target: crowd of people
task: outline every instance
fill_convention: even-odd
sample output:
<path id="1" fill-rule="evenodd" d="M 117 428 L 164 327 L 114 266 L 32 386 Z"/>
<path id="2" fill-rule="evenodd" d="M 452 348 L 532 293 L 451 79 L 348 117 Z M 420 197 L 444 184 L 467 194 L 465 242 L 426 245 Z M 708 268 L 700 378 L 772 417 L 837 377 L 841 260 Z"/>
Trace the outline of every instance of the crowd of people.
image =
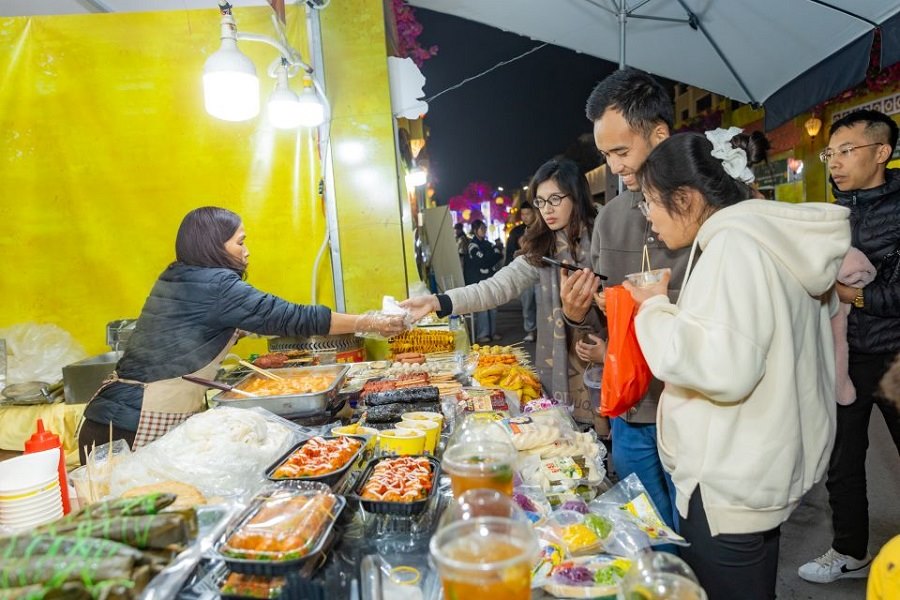
<path id="1" fill-rule="evenodd" d="M 583 176 L 569 160 L 553 159 L 540 167 L 530 183 L 520 225 L 509 239 L 506 265 L 494 274 L 489 270 L 503 258 L 489 253 L 490 242 L 470 241 L 464 261 L 478 258 L 481 277 L 467 277 L 465 287 L 405 302 L 414 315 L 488 311 L 518 296 L 527 312 L 534 293 L 537 321 L 524 314 L 526 332 L 537 330 L 536 365 L 547 392 L 572 407 L 576 420 L 592 423 L 601 435 L 610 434 L 614 472 L 620 477 L 637 474 L 665 520 L 691 543 L 679 551 L 696 573 L 710 599 L 775 598 L 780 529 L 807 491 L 826 475 L 834 535 L 831 549 L 798 568 L 801 579 L 818 583 L 868 576 L 873 560 L 870 550 L 865 464 L 871 409 L 879 407 L 900 456 L 900 418 L 895 381 L 885 377 L 900 348 L 900 174 L 886 167 L 897 144 L 898 125 L 884 113 L 859 109 L 834 122 L 820 159 L 826 165 L 836 202 L 781 203 L 765 200 L 755 187 L 752 166 L 766 159 L 769 143 L 763 134 L 732 129 L 672 135 L 673 107 L 667 91 L 647 73 L 625 68 L 600 81 L 586 102 L 597 148 L 626 188 L 596 213 Z M 654 267 L 667 269 L 659 282 L 641 287 L 623 282 L 637 305 L 634 325 L 640 347 L 654 378 L 645 396 L 623 414 L 605 421 L 592 409 L 579 376 L 588 362 L 602 363 L 607 349 L 606 297 L 597 274 L 606 275 L 613 286 L 640 270 L 648 253 Z M 573 273 L 542 264 L 543 256 L 585 267 Z M 880 585 L 873 570 L 869 588 Z"/>

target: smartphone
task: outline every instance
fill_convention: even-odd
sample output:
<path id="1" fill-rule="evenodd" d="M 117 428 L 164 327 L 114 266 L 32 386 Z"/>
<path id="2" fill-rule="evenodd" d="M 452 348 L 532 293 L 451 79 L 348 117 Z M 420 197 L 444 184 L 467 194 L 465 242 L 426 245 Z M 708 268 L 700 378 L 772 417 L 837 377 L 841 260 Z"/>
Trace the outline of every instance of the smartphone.
<path id="1" fill-rule="evenodd" d="M 560 268 L 563 268 L 570 271 L 578 271 L 586 267 L 582 267 L 565 263 L 552 259 L 548 257 L 542 257 L 542 261 L 547 264 Z M 609 278 L 603 274 L 593 273 L 602 280 L 606 280 Z"/>

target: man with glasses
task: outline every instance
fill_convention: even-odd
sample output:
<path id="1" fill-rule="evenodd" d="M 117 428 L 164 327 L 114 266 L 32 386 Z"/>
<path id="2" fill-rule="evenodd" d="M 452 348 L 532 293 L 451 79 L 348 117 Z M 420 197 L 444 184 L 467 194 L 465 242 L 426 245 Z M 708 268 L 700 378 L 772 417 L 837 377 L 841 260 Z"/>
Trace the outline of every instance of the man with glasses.
<path id="1" fill-rule="evenodd" d="M 900 349 L 900 172 L 886 168 L 898 140 L 898 125 L 888 116 L 878 111 L 862 110 L 844 116 L 831 126 L 829 144 L 819 157 L 828 166 L 836 202 L 850 209 L 852 245 L 862 251 L 877 269 L 876 279 L 862 289 L 836 284 L 839 300 L 852 306 L 848 322 L 849 376 L 856 389 L 856 399 L 851 405 L 837 405 L 837 430 L 827 481 L 834 533 L 832 547 L 822 556 L 801 566 L 798 571 L 800 578 L 817 583 L 828 583 L 844 578 L 866 578 L 872 558 L 868 550 L 869 527 L 865 464 L 868 441 L 868 427 L 873 405 L 879 406 L 900 455 L 900 414 L 896 405 L 880 396 L 877 386 Z"/>
<path id="2" fill-rule="evenodd" d="M 643 251 L 646 244 L 653 268 L 672 268 L 672 301 L 677 300 L 677 290 L 684 276 L 689 249 L 671 251 L 653 233 L 642 209 L 643 198 L 636 174 L 653 148 L 670 135 L 674 117 L 672 101 L 663 87 L 646 73 L 633 69 L 618 70 L 598 84 L 587 99 L 586 116 L 592 121 L 596 146 L 603 155 L 612 173 L 619 176 L 627 189 L 605 204 L 595 220 L 592 242 L 592 267 L 595 272 L 608 276 L 611 285 L 622 283 L 627 274 L 641 271 Z M 667 524 L 674 527 L 677 521 L 672 484 L 659 459 L 656 438 L 656 410 L 663 383 L 654 379 L 646 396 L 634 407 L 623 414 L 610 420 L 612 439 L 612 463 L 620 479 L 634 472 L 640 478 Z M 583 321 L 591 307 L 600 282 L 587 268 L 571 275 L 561 274 L 561 302 L 567 319 L 576 326 Z M 605 345 L 597 336 L 589 336 L 595 343 L 578 342 L 577 350 L 581 359 L 602 363 Z M 602 304 L 604 300 L 601 292 L 596 299 Z"/>

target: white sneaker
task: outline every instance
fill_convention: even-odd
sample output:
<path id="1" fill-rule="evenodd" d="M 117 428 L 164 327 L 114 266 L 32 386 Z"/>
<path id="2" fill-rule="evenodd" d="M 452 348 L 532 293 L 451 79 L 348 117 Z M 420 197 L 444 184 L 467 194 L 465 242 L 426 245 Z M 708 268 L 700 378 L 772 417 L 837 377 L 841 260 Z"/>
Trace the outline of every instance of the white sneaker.
<path id="1" fill-rule="evenodd" d="M 535 342 L 536 337 L 534 332 L 527 332 L 523 339 L 523 342 Z"/>
<path id="2" fill-rule="evenodd" d="M 867 578 L 869 570 L 872 559 L 871 555 L 867 553 L 863 560 L 859 560 L 847 555 L 842 554 L 830 548 L 825 554 L 799 567 L 798 574 L 804 580 L 815 583 L 830 583 L 839 579 L 854 578 Z"/>

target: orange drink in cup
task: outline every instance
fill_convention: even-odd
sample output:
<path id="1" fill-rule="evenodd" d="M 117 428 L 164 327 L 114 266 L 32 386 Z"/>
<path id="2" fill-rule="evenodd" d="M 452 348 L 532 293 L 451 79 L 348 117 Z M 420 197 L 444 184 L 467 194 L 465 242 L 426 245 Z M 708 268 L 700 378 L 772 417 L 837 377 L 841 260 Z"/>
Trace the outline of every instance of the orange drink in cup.
<path id="1" fill-rule="evenodd" d="M 430 543 L 430 551 L 438 570 L 446 599 L 530 600 L 531 596 L 531 566 L 537 554 L 537 545 L 533 529 L 529 523 L 502 517 L 480 517 L 473 519 L 456 521 L 438 530 Z"/>
<path id="2" fill-rule="evenodd" d="M 513 492 L 513 473 L 517 452 L 511 442 L 507 440 L 497 441 L 480 440 L 467 443 L 456 443 L 445 451 L 442 463 L 442 469 L 450 475 L 453 494 L 457 498 L 470 489 L 484 488 L 492 489 L 511 496 Z"/>

